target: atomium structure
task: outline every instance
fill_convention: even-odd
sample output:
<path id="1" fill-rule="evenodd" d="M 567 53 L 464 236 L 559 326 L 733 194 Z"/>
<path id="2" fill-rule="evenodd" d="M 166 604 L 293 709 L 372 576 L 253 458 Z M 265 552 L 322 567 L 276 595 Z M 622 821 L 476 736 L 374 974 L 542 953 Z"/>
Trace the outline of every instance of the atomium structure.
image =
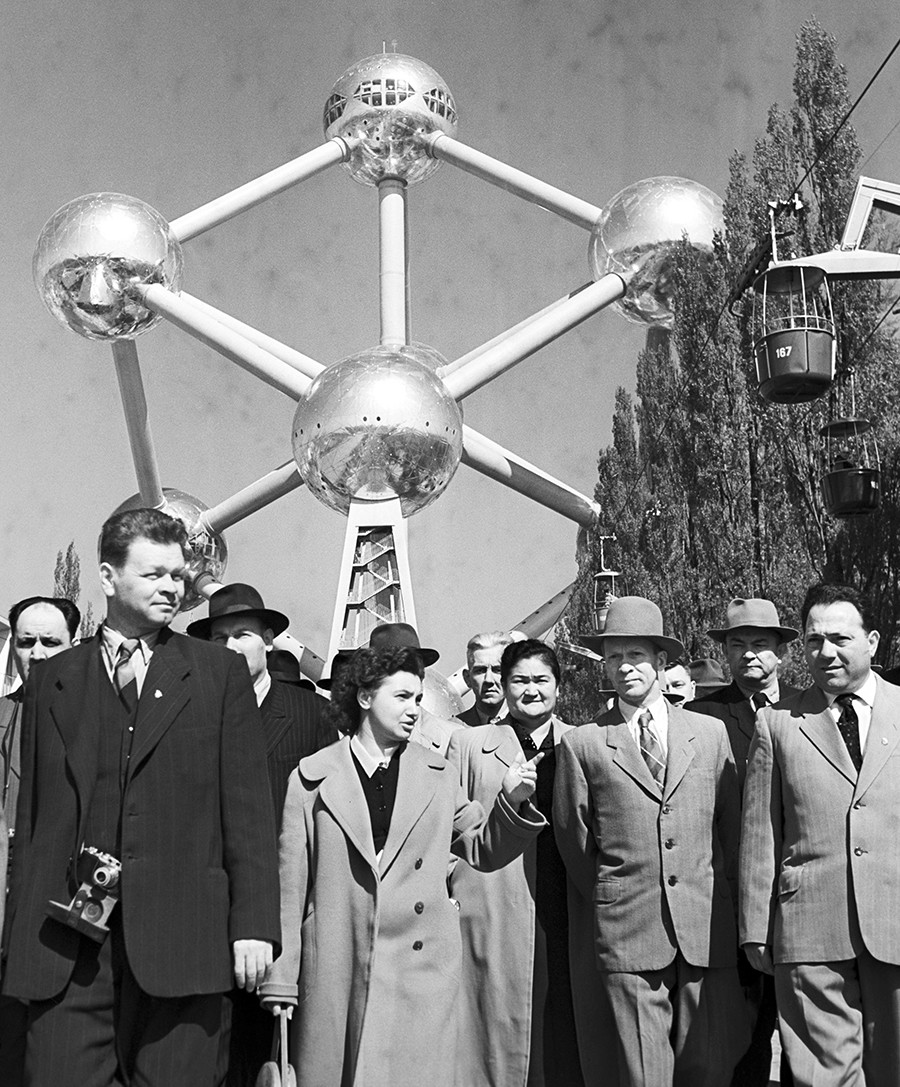
<path id="1" fill-rule="evenodd" d="M 708 188 L 680 177 L 655 177 L 625 188 L 600 208 L 460 142 L 455 98 L 439 74 L 419 60 L 393 52 L 359 60 L 338 79 L 324 105 L 324 144 L 172 221 L 134 197 L 100 192 L 74 199 L 52 215 L 40 236 L 33 261 L 34 280 L 46 305 L 62 324 L 82 336 L 111 343 L 140 493 L 127 501 L 165 509 L 186 522 L 193 549 L 188 609 L 206 598 L 222 584 L 227 554 L 222 531 L 304 483 L 323 504 L 347 517 L 347 529 L 328 654 L 365 643 L 373 626 L 383 621 L 416 621 L 407 545 L 407 519 L 441 497 L 460 462 L 590 530 L 600 511 L 587 497 L 463 424 L 464 398 L 608 305 L 643 325 L 671 327 L 670 278 L 674 250 L 685 241 L 707 254 L 722 223 L 722 203 Z M 380 343 L 328 367 L 182 290 L 186 274 L 182 244 L 336 164 L 377 192 L 380 241 Z M 411 341 L 408 304 L 407 189 L 430 178 L 445 163 L 550 211 L 588 234 L 589 281 L 462 357 L 447 361 L 431 346 Z M 292 459 L 212 508 L 160 483 L 135 339 L 164 318 L 298 402 L 291 435 Z M 552 627 L 569 596 L 566 589 L 516 626 L 535 636 Z M 300 665 L 316 679 L 322 659 L 306 651 Z"/>

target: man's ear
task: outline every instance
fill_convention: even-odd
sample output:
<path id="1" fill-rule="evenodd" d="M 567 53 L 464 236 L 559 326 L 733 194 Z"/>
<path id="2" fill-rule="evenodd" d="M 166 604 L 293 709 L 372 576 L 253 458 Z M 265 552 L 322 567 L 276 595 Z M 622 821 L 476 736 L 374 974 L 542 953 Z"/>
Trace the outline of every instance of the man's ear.
<path id="1" fill-rule="evenodd" d="M 109 562 L 102 562 L 99 567 L 99 578 L 102 591 L 106 597 L 111 598 L 115 593 L 115 585 L 114 581 L 115 575 L 115 569 Z"/>
<path id="2" fill-rule="evenodd" d="M 266 647 L 266 653 L 271 652 L 274 647 L 274 634 L 272 628 L 266 628 L 263 633 L 263 637 Z"/>
<path id="3" fill-rule="evenodd" d="M 471 690 L 474 690 L 470 679 L 470 674 L 468 668 L 464 668 L 462 671 L 462 677 L 467 687 Z"/>

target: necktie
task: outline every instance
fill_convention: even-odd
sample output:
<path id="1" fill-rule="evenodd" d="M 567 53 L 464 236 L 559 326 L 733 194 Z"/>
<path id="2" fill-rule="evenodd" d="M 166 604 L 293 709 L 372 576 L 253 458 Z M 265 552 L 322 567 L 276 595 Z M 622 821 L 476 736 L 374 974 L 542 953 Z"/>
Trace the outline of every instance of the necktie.
<path id="1" fill-rule="evenodd" d="M 834 701 L 839 705 L 841 710 L 837 725 L 851 759 L 858 772 L 862 766 L 862 753 L 860 744 L 858 718 L 854 707 L 852 694 L 841 694 Z"/>
<path id="2" fill-rule="evenodd" d="M 662 788 L 666 768 L 664 754 L 661 746 L 651 728 L 652 718 L 650 712 L 644 711 L 638 717 L 641 753 L 656 783 Z"/>
<path id="3" fill-rule="evenodd" d="M 139 639 L 126 639 L 121 643 L 116 658 L 113 675 L 114 685 L 119 696 L 129 712 L 132 713 L 136 707 L 138 699 L 135 664 L 132 658 L 139 645 Z"/>
<path id="4" fill-rule="evenodd" d="M 752 695 L 751 700 L 755 710 L 757 713 L 770 705 L 769 697 L 765 694 L 760 692 Z"/>

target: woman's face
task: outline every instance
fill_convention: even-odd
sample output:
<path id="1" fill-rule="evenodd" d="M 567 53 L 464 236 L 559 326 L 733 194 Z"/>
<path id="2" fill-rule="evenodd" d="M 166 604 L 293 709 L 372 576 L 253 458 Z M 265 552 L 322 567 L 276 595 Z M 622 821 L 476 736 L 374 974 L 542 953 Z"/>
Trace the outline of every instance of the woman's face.
<path id="1" fill-rule="evenodd" d="M 558 685 L 550 666 L 538 657 L 531 657 L 520 660 L 509 673 L 504 688 L 508 710 L 511 716 L 529 729 L 534 729 L 547 722 L 555 710 L 558 693 Z"/>
<path id="2" fill-rule="evenodd" d="M 417 675 L 407 672 L 398 672 L 386 677 L 375 689 L 359 689 L 357 697 L 362 711 L 361 727 L 368 727 L 377 743 L 383 746 L 407 741 L 419 716 L 419 709 L 422 698 L 422 682 Z"/>

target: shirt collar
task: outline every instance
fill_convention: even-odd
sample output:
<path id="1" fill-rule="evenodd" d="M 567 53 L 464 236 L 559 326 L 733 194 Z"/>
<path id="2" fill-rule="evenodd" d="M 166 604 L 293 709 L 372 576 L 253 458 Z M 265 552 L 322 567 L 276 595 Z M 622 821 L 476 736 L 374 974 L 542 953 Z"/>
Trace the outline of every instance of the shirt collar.
<path id="1" fill-rule="evenodd" d="M 619 708 L 626 722 L 630 724 L 637 715 L 644 712 L 649 712 L 653 721 L 667 721 L 667 704 L 661 693 L 653 702 L 646 706 L 638 707 L 630 704 L 621 699 L 618 700 Z"/>
<path id="2" fill-rule="evenodd" d="M 271 676 L 266 668 L 254 679 L 254 690 L 258 706 L 261 706 L 270 690 L 272 683 Z"/>
<path id="3" fill-rule="evenodd" d="M 350 739 L 350 746 L 352 751 L 367 777 L 371 778 L 377 769 L 385 769 L 387 765 L 384 759 L 372 755 L 365 747 L 357 734 L 353 734 Z"/>
<path id="4" fill-rule="evenodd" d="M 864 703 L 870 710 L 873 706 L 877 690 L 877 683 L 876 674 L 870 670 L 866 678 L 859 688 L 852 692 L 838 692 L 834 693 L 826 692 L 826 696 L 829 707 L 833 706 L 837 698 L 844 693 L 849 693 Z"/>
<path id="5" fill-rule="evenodd" d="M 128 640 L 124 635 L 110 627 L 104 622 L 101 627 L 101 638 L 104 649 L 108 657 L 112 662 L 116 661 L 121 645 Z M 159 637 L 159 631 L 152 631 L 139 637 L 136 652 L 139 652 L 146 665 L 154 649 Z"/>

